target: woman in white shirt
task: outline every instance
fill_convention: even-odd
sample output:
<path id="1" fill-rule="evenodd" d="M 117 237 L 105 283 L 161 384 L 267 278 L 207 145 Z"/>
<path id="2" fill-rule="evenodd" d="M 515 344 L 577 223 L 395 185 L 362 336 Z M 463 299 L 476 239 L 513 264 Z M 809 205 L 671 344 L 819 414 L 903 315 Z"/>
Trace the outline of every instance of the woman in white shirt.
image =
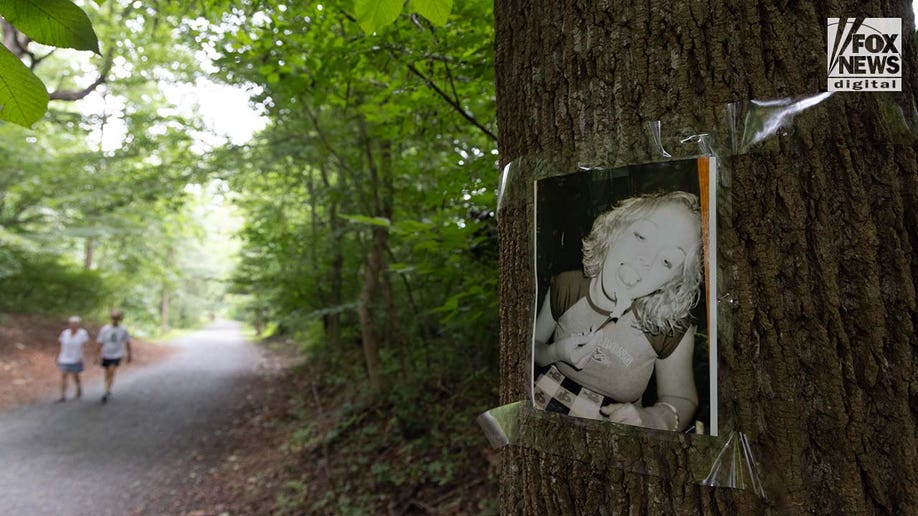
<path id="1" fill-rule="evenodd" d="M 58 359 L 58 365 L 61 371 L 61 396 L 59 402 L 66 402 L 67 379 L 69 375 L 73 375 L 76 389 L 75 399 L 80 399 L 82 392 L 80 378 L 80 374 L 83 370 L 83 347 L 89 340 L 89 333 L 80 326 L 82 320 L 77 316 L 71 316 L 68 320 L 68 328 L 62 331 L 59 337 L 61 349 Z"/>

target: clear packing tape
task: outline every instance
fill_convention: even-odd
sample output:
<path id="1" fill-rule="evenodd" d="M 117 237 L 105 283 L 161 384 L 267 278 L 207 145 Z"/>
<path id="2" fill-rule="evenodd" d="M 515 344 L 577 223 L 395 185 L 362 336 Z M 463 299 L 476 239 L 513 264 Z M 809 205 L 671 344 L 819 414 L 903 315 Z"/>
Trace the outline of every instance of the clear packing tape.
<path id="1" fill-rule="evenodd" d="M 918 100 L 891 93 L 873 93 L 869 97 L 861 95 L 859 101 L 852 101 L 851 94 L 830 92 L 771 100 L 750 100 L 717 106 L 699 118 L 711 121 L 700 131 L 697 121 L 689 123 L 674 119 L 666 121 L 658 120 L 646 123 L 644 128 L 645 138 L 639 141 L 621 141 L 614 135 L 582 145 L 576 156 L 548 157 L 548 153 L 520 158 L 504 167 L 499 180 L 497 201 L 498 215 L 504 204 L 506 194 L 519 184 L 519 171 L 545 161 L 554 166 L 553 170 L 536 170 L 529 179 L 539 179 L 567 173 L 573 169 L 558 167 L 563 164 L 582 170 L 596 168 L 612 168 L 632 164 L 672 160 L 700 156 L 715 156 L 719 158 L 779 150 L 783 142 L 792 141 L 799 128 L 807 128 L 827 124 L 825 116 L 837 111 L 856 112 L 863 103 L 873 103 L 876 112 L 882 113 L 882 120 L 871 120 L 865 129 L 882 132 L 891 144 L 913 144 L 918 134 Z"/>
<path id="2" fill-rule="evenodd" d="M 731 174 L 728 157 L 754 153 L 780 151 L 784 146 L 797 144 L 793 138 L 827 122 L 825 116 L 840 109 L 853 114 L 861 103 L 873 103 L 872 110 L 881 114 L 879 118 L 860 122 L 872 131 L 882 131 L 890 144 L 912 144 L 918 134 L 918 111 L 914 100 L 898 94 L 853 95 L 825 92 L 774 100 L 749 100 L 716 107 L 696 119 L 711 121 L 706 124 L 683 124 L 676 120 L 645 123 L 643 138 L 635 141 L 623 140 L 623 135 L 610 135 L 607 139 L 580 145 L 574 155 L 548 152 L 521 157 L 506 166 L 500 176 L 497 200 L 498 218 L 510 199 L 528 199 L 535 180 L 579 172 L 705 156 L 718 158 L 717 185 L 717 218 L 729 224 L 733 210 L 730 202 Z M 667 462 L 660 457 L 681 453 L 690 479 L 703 486 L 747 490 L 768 499 L 762 473 L 747 435 L 733 425 L 729 414 L 720 414 L 719 436 L 660 431 L 567 416 L 535 409 L 531 399 L 524 399 L 486 411 L 476 419 L 491 445 L 496 448 L 512 445 L 604 467 L 667 478 L 673 475 Z M 719 341 L 729 344 L 732 340 L 732 314 L 735 309 L 735 297 L 732 293 L 730 251 L 718 248 L 716 297 Z M 551 425 L 554 434 L 548 440 L 532 429 Z M 593 435 L 603 435 L 604 448 L 589 446 Z M 527 201 L 530 219 L 533 224 L 531 201 Z M 530 386 L 533 379 L 530 372 L 525 380 Z M 534 299 L 531 313 L 536 313 L 537 303 Z"/>
<path id="3" fill-rule="evenodd" d="M 480 415 L 477 420 L 493 448 L 499 448 L 509 445 L 524 446 L 541 452 L 636 473 L 662 477 L 669 477 L 669 470 L 664 461 L 654 460 L 657 452 L 672 453 L 674 448 L 686 453 L 690 478 L 700 485 L 748 490 L 763 498 L 766 496 L 752 449 L 744 433 L 732 430 L 721 436 L 707 436 L 658 431 L 615 425 L 619 446 L 602 449 L 590 447 L 584 433 L 592 431 L 610 433 L 610 423 L 573 418 L 534 409 L 531 402 L 525 400 L 497 407 Z M 527 423 L 537 418 L 563 418 L 571 430 L 568 435 L 544 439 L 526 433 Z M 580 441 L 583 445 L 569 446 Z M 636 442 L 640 442 L 640 446 L 630 446 Z"/>

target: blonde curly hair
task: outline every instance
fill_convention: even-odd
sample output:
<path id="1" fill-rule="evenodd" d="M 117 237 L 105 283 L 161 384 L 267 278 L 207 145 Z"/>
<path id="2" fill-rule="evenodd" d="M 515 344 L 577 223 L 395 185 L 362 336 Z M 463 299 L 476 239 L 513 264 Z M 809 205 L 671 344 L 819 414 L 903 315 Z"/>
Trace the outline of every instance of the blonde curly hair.
<path id="1" fill-rule="evenodd" d="M 703 274 L 703 247 L 701 243 L 700 205 L 697 195 L 681 191 L 640 195 L 623 200 L 615 207 L 597 217 L 589 234 L 583 241 L 583 266 L 585 275 L 592 278 L 600 274 L 606 255 L 625 229 L 637 220 L 647 217 L 662 205 L 675 204 L 684 206 L 699 219 L 698 239 L 699 245 L 689 251 L 683 264 L 682 273 L 656 291 L 633 301 L 632 307 L 641 330 L 653 334 L 672 334 L 687 328 L 690 311 L 698 304 Z"/>

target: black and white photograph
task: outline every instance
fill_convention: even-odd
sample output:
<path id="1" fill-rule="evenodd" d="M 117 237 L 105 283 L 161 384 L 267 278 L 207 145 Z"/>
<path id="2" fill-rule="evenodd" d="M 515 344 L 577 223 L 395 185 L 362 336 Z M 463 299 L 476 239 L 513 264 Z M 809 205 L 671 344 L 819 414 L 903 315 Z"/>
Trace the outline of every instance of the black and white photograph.
<path id="1" fill-rule="evenodd" d="M 713 309 L 716 230 L 715 226 L 714 159 L 699 158 L 603 169 L 591 169 L 535 181 L 535 268 L 538 299 L 533 331 L 533 402 L 537 408 L 578 417 L 668 431 L 716 435 L 716 319 Z"/>

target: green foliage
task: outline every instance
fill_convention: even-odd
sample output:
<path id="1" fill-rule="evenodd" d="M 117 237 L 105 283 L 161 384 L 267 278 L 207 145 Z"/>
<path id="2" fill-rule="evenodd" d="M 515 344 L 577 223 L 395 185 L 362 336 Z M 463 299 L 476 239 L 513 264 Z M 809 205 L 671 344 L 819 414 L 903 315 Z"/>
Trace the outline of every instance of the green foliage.
<path id="1" fill-rule="evenodd" d="M 354 308 L 361 289 L 361 274 L 373 228 L 388 229 L 386 272 L 401 316 L 399 322 L 410 338 L 424 340 L 421 334 L 438 333 L 442 321 L 465 337 L 488 324 L 463 329 L 461 324 L 479 319 L 495 320 L 496 254 L 484 251 L 496 243 L 490 209 L 496 177 L 493 139 L 465 118 L 470 113 L 491 126 L 494 110 L 488 3 L 466 2 L 442 30 L 402 17 L 391 30 L 371 38 L 346 14 L 347 2 L 323 2 L 324 10 L 309 4 L 274 9 L 265 4 L 267 19 L 249 19 L 239 12 L 218 19 L 227 25 L 217 33 L 191 33 L 187 36 L 222 50 L 219 65 L 227 82 L 257 84 L 262 93 L 256 97 L 274 123 L 255 143 L 216 157 L 214 168 L 223 169 L 233 190 L 245 192 L 238 201 L 248 218 L 241 234 L 244 248 L 234 284 L 236 291 L 257 297 L 258 312 L 290 329 L 302 328 L 310 317 L 327 321 L 337 313 L 348 326 L 356 323 Z M 335 262 L 340 263 L 340 288 L 331 288 Z M 392 170 L 379 172 L 384 148 Z M 377 169 L 375 179 L 369 167 L 368 153 Z M 434 312 L 452 298 L 451 305 Z"/>
<path id="2" fill-rule="evenodd" d="M 429 20 L 436 26 L 442 26 L 446 25 L 448 17 L 453 7 L 453 0 L 411 0 L 410 7 Z"/>
<path id="3" fill-rule="evenodd" d="M 204 2 L 106 3 L 104 10 L 85 5 L 114 65 L 105 88 L 106 112 L 86 116 L 58 102 L 33 133 L 8 124 L 0 129 L 0 288 L 31 309 L 90 310 L 115 306 L 125 309 L 130 327 L 158 334 L 166 299 L 170 326 L 192 325 L 225 306 L 283 346 L 300 345 L 321 374 L 321 396 L 335 421 L 319 421 L 302 399 L 292 412 L 304 423 L 288 444 L 289 453 L 314 454 L 327 447 L 354 460 L 333 473 L 344 488 L 311 506 L 301 506 L 309 484 L 295 474 L 277 504 L 288 512 L 376 513 L 385 509 L 384 493 L 442 489 L 482 469 L 468 450 L 482 446 L 473 416 L 496 403 L 497 239 L 493 210 L 497 177 L 490 2 L 335 0 L 293 3 L 270 0 L 235 5 L 221 0 Z M 203 74 L 191 49 L 200 49 L 215 60 L 213 78 L 249 89 L 253 103 L 271 122 L 246 145 L 227 145 L 203 155 L 195 138 L 202 124 L 177 115 L 157 86 L 164 81 L 192 81 Z M 40 65 L 41 78 L 69 89 L 88 70 L 64 56 L 53 55 Z M 367 374 L 362 347 L 369 334 L 378 343 L 383 389 L 372 396 L 364 392 Z M 119 119 L 127 134 L 115 148 L 100 146 L 97 135 L 110 131 Z M 60 293 L 92 287 L 99 296 L 77 301 Z M 48 300 L 60 295 L 56 309 Z"/>
<path id="4" fill-rule="evenodd" d="M 0 313 L 35 313 L 60 316 L 78 313 L 88 316 L 99 316 L 105 309 L 112 293 L 107 282 L 99 272 L 85 270 L 62 257 L 49 255 L 14 251 L 7 249 L 8 254 L 7 273 L 0 281 Z"/>
<path id="5" fill-rule="evenodd" d="M 380 29 L 393 23 L 400 13 L 404 4 L 404 0 L 355 0 L 354 5 L 356 18 L 361 28 L 368 33 L 373 33 Z"/>
<path id="6" fill-rule="evenodd" d="M 52 46 L 88 50 L 99 53 L 99 43 L 91 22 L 85 12 L 68 0 L 0 0 L 0 14 L 14 26 L 35 41 Z M 44 84 L 24 63 L 4 46 L 0 45 L 0 119 L 29 128 L 46 113 L 49 96 Z M 38 63 L 33 55 L 31 69 Z"/>
<path id="7" fill-rule="evenodd" d="M 4 46 L 0 45 L 0 119 L 26 127 L 30 127 L 46 113 L 49 97 L 41 80 Z"/>
<path id="8" fill-rule="evenodd" d="M 249 145 L 225 150 L 211 158 L 232 189 L 240 193 L 236 203 L 247 217 L 240 233 L 242 248 L 233 281 L 233 291 L 250 296 L 250 317 L 277 322 L 280 336 L 304 339 L 312 376 L 321 375 L 318 397 L 335 422 L 321 424 L 305 399 L 292 411 L 303 424 L 288 444 L 288 451 L 313 459 L 319 454 L 349 458 L 332 466 L 334 491 L 308 501 L 311 479 L 294 475 L 276 500 L 280 511 L 376 513 L 392 509 L 385 502 L 453 484 L 483 467 L 469 451 L 483 445 L 473 416 L 497 403 L 497 239 L 494 215 L 496 169 L 490 3 L 474 1 L 458 4 L 448 19 L 413 2 L 408 6 L 433 23 L 399 14 L 405 2 L 391 4 L 389 13 L 358 13 L 356 22 L 347 12 L 354 3 L 331 0 L 320 9 L 311 2 L 279 9 L 273 2 L 262 3 L 264 18 L 236 11 L 213 18 L 220 30 L 189 31 L 186 36 L 220 49 L 219 70 L 226 82 L 256 84 L 254 99 L 273 123 Z M 380 347 L 383 388 L 376 396 L 367 396 L 361 325 L 369 326 Z M 379 241 L 385 242 L 374 296 L 366 298 L 370 259 Z M 365 26 L 364 15 L 395 20 L 386 30 Z M 360 321 L 357 306 L 368 307 L 369 321 Z"/>
<path id="9" fill-rule="evenodd" d="M 368 34 L 372 34 L 394 23 L 406 4 L 405 0 L 354 0 L 355 15 L 358 25 Z M 445 26 L 453 6 L 453 0 L 411 0 L 407 5 L 436 26 Z"/>
<path id="10" fill-rule="evenodd" d="M 0 14 L 18 29 L 35 41 L 46 45 L 92 51 L 99 54 L 98 39 L 91 22 L 85 12 L 68 0 L 0 0 Z"/>
<path id="11" fill-rule="evenodd" d="M 234 248 L 229 240 L 233 227 L 221 228 L 230 213 L 220 207 L 219 186 L 201 166 L 201 155 L 193 150 L 200 122 L 178 116 L 159 88 L 164 77 L 184 79 L 199 73 L 191 52 L 168 37 L 174 28 L 160 22 L 156 9 L 108 2 L 104 11 L 85 5 L 102 40 L 108 41 L 107 54 L 118 62 L 104 86 L 105 113 L 81 114 L 72 103 L 56 103 L 32 132 L 10 124 L 0 125 L 0 226 L 0 284 L 19 272 L 18 252 L 31 252 L 37 259 L 60 260 L 76 272 L 88 260 L 88 274 L 96 275 L 99 291 L 108 293 L 102 301 L 87 295 L 103 312 L 114 305 L 125 310 L 131 329 L 141 334 L 159 334 L 163 325 L 163 300 L 168 294 L 168 326 L 194 326 L 224 306 L 223 282 L 233 259 Z M 66 89 L 80 88 L 71 78 L 95 72 L 93 62 L 73 58 L 79 54 L 59 52 L 41 59 L 38 69 L 45 81 Z M 40 269 L 30 276 L 32 297 L 41 298 L 69 283 L 51 268 L 43 281 Z M 115 132 L 121 124 L 126 135 L 116 148 L 104 148 L 99 141 L 103 133 Z"/>
<path id="12" fill-rule="evenodd" d="M 288 484 L 276 494 L 275 510 L 290 513 L 343 513 L 343 506 L 353 513 L 375 514 L 402 509 L 394 505 L 411 498 L 421 501 L 451 498 L 474 502 L 474 511 L 469 507 L 443 512 L 470 513 L 494 512 L 487 494 L 488 465 L 482 454 L 484 440 L 473 421 L 475 416 L 497 403 L 496 383 L 488 380 L 496 375 L 496 361 L 486 363 L 471 350 L 461 359 L 445 348 L 430 350 L 429 363 L 423 366 L 425 350 L 415 349 L 417 366 L 388 385 L 379 399 L 363 398 L 354 384 L 342 381 L 342 377 L 359 374 L 359 350 L 355 347 L 332 348 L 311 348 L 300 381 L 314 384 L 297 389 L 302 394 L 289 401 L 289 414 L 295 423 L 289 439 L 283 447 L 286 455 L 295 457 L 294 462 L 306 464 L 302 476 L 292 471 L 291 477 L 278 479 Z M 477 485 L 484 490 L 463 493 Z M 323 494 L 315 494 L 326 485 L 331 487 Z M 470 362 L 479 365 L 478 369 L 469 368 Z M 320 461 L 324 465 L 318 469 L 313 466 Z"/>

